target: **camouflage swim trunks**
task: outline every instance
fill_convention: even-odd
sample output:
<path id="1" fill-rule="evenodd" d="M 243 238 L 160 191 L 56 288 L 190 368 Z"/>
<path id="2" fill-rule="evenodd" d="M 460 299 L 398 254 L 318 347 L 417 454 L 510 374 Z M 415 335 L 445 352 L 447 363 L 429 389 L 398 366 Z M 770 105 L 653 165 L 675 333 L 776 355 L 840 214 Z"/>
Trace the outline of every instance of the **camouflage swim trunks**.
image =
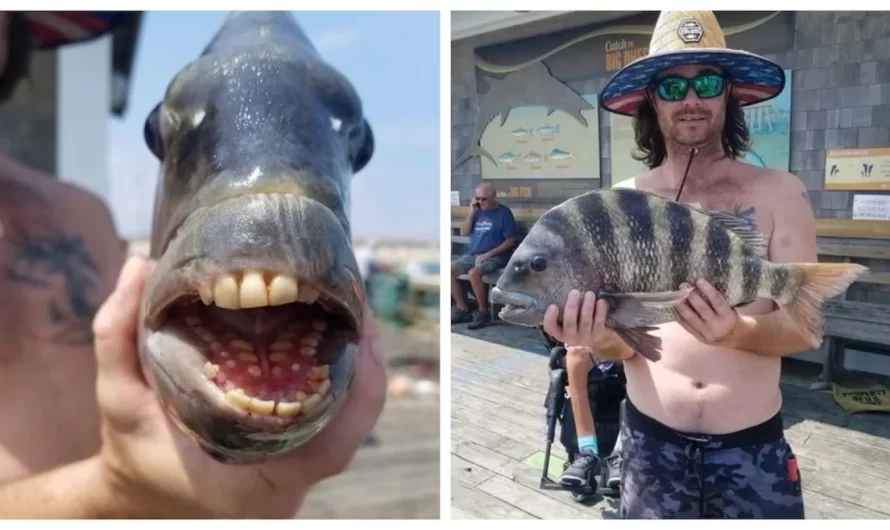
<path id="1" fill-rule="evenodd" d="M 760 519 L 804 519 L 804 509 L 801 480 L 795 455 L 784 437 L 781 413 L 761 424 L 733 433 L 718 435 L 680 433 L 642 413 L 628 399 L 622 428 L 621 497 L 621 517 L 627 519 L 753 518 Z"/>

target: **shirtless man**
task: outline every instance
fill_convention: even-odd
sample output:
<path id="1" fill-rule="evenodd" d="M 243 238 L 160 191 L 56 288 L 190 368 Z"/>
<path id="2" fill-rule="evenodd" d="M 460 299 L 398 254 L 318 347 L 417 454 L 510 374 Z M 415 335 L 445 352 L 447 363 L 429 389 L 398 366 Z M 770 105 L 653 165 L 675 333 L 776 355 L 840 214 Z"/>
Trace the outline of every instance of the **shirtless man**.
<path id="1" fill-rule="evenodd" d="M 624 361 L 627 380 L 627 401 L 621 439 L 621 511 L 624 518 L 804 518 L 800 479 L 792 449 L 784 438 L 779 381 L 782 356 L 810 349 L 783 311 L 764 299 L 738 310 L 730 307 L 708 283 L 701 281 L 690 298 L 679 307 L 680 322 L 661 326 L 654 334 L 662 339 L 663 359 L 656 363 L 647 361 L 604 325 L 606 302 L 573 290 L 565 304 L 564 327 L 558 326 L 556 306 L 548 308 L 544 330 L 568 345 L 569 371 L 577 371 L 576 379 L 586 379 L 592 357 Z M 734 211 L 756 223 L 768 240 L 768 259 L 777 262 L 816 262 L 815 223 L 804 185 L 794 174 L 753 166 L 738 160 L 749 139 L 741 105 L 755 103 L 781 91 L 785 81 L 779 66 L 759 57 L 728 50 L 713 14 L 709 12 L 661 13 L 648 56 L 618 72 L 601 92 L 603 109 L 634 116 L 637 144 L 650 171 L 619 184 L 710 209 Z M 716 52 L 699 52 L 700 48 L 724 48 Z"/>
<path id="2" fill-rule="evenodd" d="M 384 402 L 385 374 L 375 332 L 363 346 L 350 401 L 325 432 L 289 456 L 258 466 L 224 466 L 210 459 L 169 423 L 138 367 L 135 339 L 138 300 L 152 264 L 136 258 L 122 269 L 126 249 L 115 232 L 112 215 L 100 199 L 76 187 L 51 178 L 0 154 L 0 329 L 0 518 L 293 517 L 309 489 L 322 479 L 344 470 L 376 421 Z M 33 29 L 23 13 L 0 12 L 0 95 L 7 101 L 26 70 Z M 365 326 L 372 333 L 373 321 Z"/>

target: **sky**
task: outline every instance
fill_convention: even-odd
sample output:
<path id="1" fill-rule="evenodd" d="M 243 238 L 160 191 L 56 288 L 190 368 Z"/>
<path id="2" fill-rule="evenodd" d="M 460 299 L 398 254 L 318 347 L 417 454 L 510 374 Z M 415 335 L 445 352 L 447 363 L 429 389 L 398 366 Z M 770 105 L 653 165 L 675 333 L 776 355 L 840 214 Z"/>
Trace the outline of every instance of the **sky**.
<path id="1" fill-rule="evenodd" d="M 356 240 L 370 237 L 433 240 L 439 237 L 439 17 L 438 12 L 340 12 L 293 12 L 296 18 L 324 58 L 351 80 L 362 99 L 364 110 L 374 132 L 376 147 L 371 163 L 352 178 L 352 230 Z M 124 238 L 148 238 L 159 163 L 144 145 L 143 123 L 150 110 L 158 103 L 175 73 L 197 57 L 224 20 L 227 12 L 153 12 L 145 12 L 133 68 L 128 104 L 124 118 L 111 118 L 110 137 L 111 202 L 118 230 Z"/>

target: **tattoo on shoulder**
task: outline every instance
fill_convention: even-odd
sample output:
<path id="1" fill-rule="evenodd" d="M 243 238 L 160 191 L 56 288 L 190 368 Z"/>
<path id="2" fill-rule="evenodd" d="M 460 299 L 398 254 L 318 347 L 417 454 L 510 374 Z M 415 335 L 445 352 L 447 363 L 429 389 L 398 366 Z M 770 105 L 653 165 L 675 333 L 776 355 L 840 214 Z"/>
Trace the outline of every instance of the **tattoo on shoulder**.
<path id="1" fill-rule="evenodd" d="M 46 312 L 50 323 L 54 342 L 61 345 L 83 346 L 92 344 L 92 320 L 98 309 L 101 299 L 99 284 L 101 276 L 97 263 L 90 254 L 82 236 L 64 234 L 60 231 L 54 234 L 28 239 L 14 243 L 15 251 L 7 272 L 9 279 L 38 288 L 63 287 L 65 295 L 50 301 Z"/>
<path id="2" fill-rule="evenodd" d="M 83 236 L 67 233 L 58 227 L 60 222 L 51 219 L 52 205 L 47 199 L 34 190 L 17 183 L 4 182 L 5 190 L 0 210 L 6 212 L 7 223 L 4 232 L 4 242 L 11 246 L 12 250 L 5 273 L 9 280 L 38 289 L 52 289 L 58 291 L 60 286 L 64 294 L 51 300 L 46 309 L 46 316 L 50 325 L 54 342 L 61 345 L 74 346 L 92 345 L 92 320 L 102 300 L 100 285 L 101 275 L 96 261 L 90 253 Z"/>

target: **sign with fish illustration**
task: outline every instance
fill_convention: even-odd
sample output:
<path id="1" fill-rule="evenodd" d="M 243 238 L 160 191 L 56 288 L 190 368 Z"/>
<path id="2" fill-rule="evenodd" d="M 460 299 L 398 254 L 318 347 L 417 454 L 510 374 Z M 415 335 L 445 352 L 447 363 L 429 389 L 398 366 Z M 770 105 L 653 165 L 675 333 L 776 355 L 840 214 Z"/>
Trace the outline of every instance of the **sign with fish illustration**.
<path id="1" fill-rule="evenodd" d="M 481 160 L 483 178 L 540 178 L 539 174 L 520 174 L 519 168 L 543 170 L 549 153 L 555 148 L 568 153 L 577 152 L 576 140 L 584 142 L 588 139 L 579 137 L 590 133 L 598 135 L 597 104 L 596 94 L 583 96 L 550 75 L 548 68 L 542 62 L 528 66 L 501 79 L 488 78 L 488 91 L 482 96 L 473 136 L 469 144 L 461 153 L 455 163 L 455 169 L 471 158 L 478 156 Z M 599 178 L 598 154 L 594 153 L 597 163 L 594 173 L 587 173 L 583 178 Z M 580 145 L 598 146 L 598 136 L 594 137 L 593 143 Z M 500 171 L 508 165 L 512 167 L 509 174 Z M 561 162 L 560 168 L 549 168 L 563 170 L 570 167 Z M 573 178 L 568 173 L 561 178 Z M 529 163 L 537 167 L 528 168 Z"/>
<path id="2" fill-rule="evenodd" d="M 778 96 L 771 100 L 753 105 L 744 108 L 745 119 L 751 135 L 751 147 L 743 159 L 747 163 L 758 166 L 789 171 L 790 167 L 791 97 L 792 91 L 792 70 L 785 70 L 786 86 Z M 636 152 L 632 118 L 612 113 L 610 114 L 611 186 L 647 171 L 646 166 L 633 158 L 632 154 Z"/>
<path id="3" fill-rule="evenodd" d="M 826 152 L 825 175 L 825 190 L 890 190 L 890 148 L 860 148 L 858 149 L 830 149 Z"/>
<path id="4" fill-rule="evenodd" d="M 511 108 L 507 120 L 501 125 L 498 120 L 491 121 L 480 136 L 482 179 L 519 179 L 568 178 L 599 179 L 599 137 L 596 93 L 577 97 L 592 107 L 587 110 L 580 110 L 576 116 L 561 110 L 553 110 L 541 105 L 518 106 Z M 485 153 L 493 155 L 490 159 Z"/>

